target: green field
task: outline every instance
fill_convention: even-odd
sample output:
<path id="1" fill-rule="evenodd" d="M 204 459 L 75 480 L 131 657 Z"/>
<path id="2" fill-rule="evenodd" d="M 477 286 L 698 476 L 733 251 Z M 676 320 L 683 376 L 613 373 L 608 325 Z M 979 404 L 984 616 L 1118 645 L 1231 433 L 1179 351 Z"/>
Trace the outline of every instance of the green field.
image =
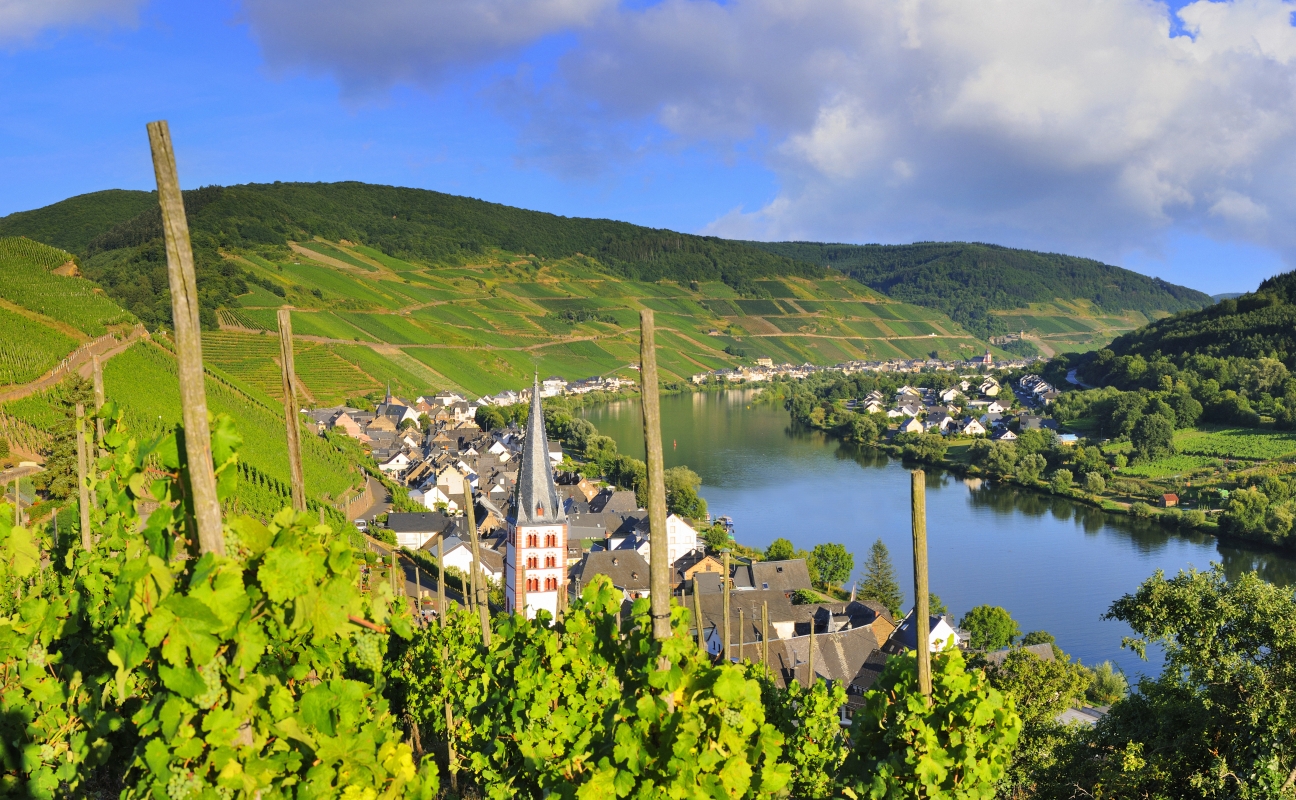
<path id="1" fill-rule="evenodd" d="M 0 241 L 0 298 L 11 303 L 72 327 L 89 336 L 95 337 L 105 334 L 109 325 L 135 322 L 134 317 L 105 296 L 96 285 L 81 278 L 52 274 L 51 270 L 71 260 L 70 254 L 19 237 L 2 237 Z"/>
<path id="2" fill-rule="evenodd" d="M 22 384 L 36 379 L 55 366 L 76 347 L 76 342 L 62 333 L 47 326 L 0 307 L 0 385 Z"/>
<path id="3" fill-rule="evenodd" d="M 1239 428 L 1203 428 L 1176 433 L 1174 441 L 1177 449 L 1184 454 L 1252 460 L 1269 460 L 1296 455 L 1296 433 Z"/>
<path id="4" fill-rule="evenodd" d="M 1182 475 L 1218 463 L 1218 459 L 1202 456 L 1186 455 L 1180 454 L 1156 460 L 1150 463 L 1122 468 L 1119 474 L 1151 479 L 1158 479 Z"/>

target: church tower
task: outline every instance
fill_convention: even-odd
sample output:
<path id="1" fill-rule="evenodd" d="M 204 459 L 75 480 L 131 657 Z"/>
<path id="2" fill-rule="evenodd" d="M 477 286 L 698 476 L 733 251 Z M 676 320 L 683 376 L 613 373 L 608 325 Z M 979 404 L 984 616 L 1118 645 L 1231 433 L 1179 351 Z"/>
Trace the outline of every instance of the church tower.
<path id="1" fill-rule="evenodd" d="M 567 590 L 566 556 L 568 521 L 554 483 L 537 376 L 532 395 L 530 412 L 517 480 L 514 508 L 508 523 L 508 537 L 504 561 L 506 610 L 512 612 L 524 610 L 528 618 L 533 618 L 538 610 L 543 609 L 555 616 Z"/>

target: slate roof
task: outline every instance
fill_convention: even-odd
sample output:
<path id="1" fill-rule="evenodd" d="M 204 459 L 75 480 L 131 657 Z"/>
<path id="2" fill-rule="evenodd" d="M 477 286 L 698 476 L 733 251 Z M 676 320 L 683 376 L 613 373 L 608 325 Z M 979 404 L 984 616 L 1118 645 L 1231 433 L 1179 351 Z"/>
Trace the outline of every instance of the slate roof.
<path id="1" fill-rule="evenodd" d="M 628 591 L 650 591 L 649 563 L 635 550 L 620 550 L 618 551 L 595 551 L 585 554 L 581 562 L 572 568 L 569 576 L 574 580 L 579 580 L 582 586 L 587 585 L 595 575 L 607 575 L 617 588 Z"/>
<path id="2" fill-rule="evenodd" d="M 387 528 L 396 533 L 413 533 L 436 534 L 446 532 L 453 532 L 458 530 L 459 520 L 448 516 L 439 511 L 409 513 L 401 512 L 393 512 L 388 515 Z"/>
<path id="3" fill-rule="evenodd" d="M 754 589 L 762 589 L 784 591 L 792 591 L 811 588 L 811 583 L 805 559 L 790 559 L 782 561 L 756 562 L 750 565 L 751 582 Z"/>
<path id="4" fill-rule="evenodd" d="M 532 525 L 559 524 L 565 520 L 561 502 L 558 496 L 548 455 L 549 450 L 537 377 L 533 393 L 530 413 L 517 481 L 516 520 L 518 524 Z"/>

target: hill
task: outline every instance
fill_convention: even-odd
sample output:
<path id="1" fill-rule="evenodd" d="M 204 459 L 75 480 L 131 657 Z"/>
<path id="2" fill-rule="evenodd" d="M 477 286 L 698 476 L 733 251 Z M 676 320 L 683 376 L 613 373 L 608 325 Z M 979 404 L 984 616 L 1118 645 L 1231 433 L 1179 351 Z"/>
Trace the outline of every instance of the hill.
<path id="1" fill-rule="evenodd" d="M 920 243 L 909 245 L 858 245 L 803 242 L 747 242 L 754 247 L 789 258 L 832 267 L 897 300 L 939 310 L 980 336 L 1000 336 L 1021 331 L 1032 332 L 1047 345 L 1050 341 L 1062 348 L 1089 349 L 1108 341 L 1115 332 L 1129 330 L 1165 314 L 1200 308 L 1212 302 L 1207 294 L 1089 259 L 975 243 Z"/>
<path id="2" fill-rule="evenodd" d="M 637 280 L 718 281 L 748 296 L 763 296 L 756 280 L 782 276 L 821 278 L 823 268 L 719 238 L 688 235 L 608 220 L 568 218 L 424 190 L 348 182 L 328 184 L 279 183 L 203 188 L 185 192 L 207 327 L 215 327 L 214 309 L 245 289 L 240 271 L 220 258 L 220 250 L 248 250 L 272 257 L 286 255 L 288 243 L 317 237 L 332 241 L 355 241 L 421 268 L 462 266 L 495 251 L 542 259 L 586 257 L 613 275 Z M 122 304 L 150 325 L 167 321 L 164 260 L 162 256 L 160 214 L 149 193 L 112 191 L 86 195 L 0 220 L 0 232 L 23 235 L 50 243 L 63 242 L 81 257 L 83 269 Z M 74 234 L 62 232 L 72 219 L 76 221 Z"/>
<path id="3" fill-rule="evenodd" d="M 1273 358 L 1296 367 L 1296 272 L 1290 272 L 1265 280 L 1255 292 L 1223 300 L 1209 307 L 1197 311 L 1182 313 L 1157 321 L 1114 340 L 1110 347 L 1116 355 L 1141 355 L 1146 358 L 1158 353 L 1171 357 L 1202 355 L 1214 357 Z"/>

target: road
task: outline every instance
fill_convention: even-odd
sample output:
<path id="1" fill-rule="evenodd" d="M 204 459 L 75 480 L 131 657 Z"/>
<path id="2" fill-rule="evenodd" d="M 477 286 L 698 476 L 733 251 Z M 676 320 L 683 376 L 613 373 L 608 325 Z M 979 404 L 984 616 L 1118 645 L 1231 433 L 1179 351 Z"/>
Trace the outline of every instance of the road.
<path id="1" fill-rule="evenodd" d="M 1091 389 L 1093 387 L 1085 383 L 1078 378 L 1076 369 L 1072 369 L 1067 373 L 1066 378 L 1067 382 L 1085 389 Z"/>

